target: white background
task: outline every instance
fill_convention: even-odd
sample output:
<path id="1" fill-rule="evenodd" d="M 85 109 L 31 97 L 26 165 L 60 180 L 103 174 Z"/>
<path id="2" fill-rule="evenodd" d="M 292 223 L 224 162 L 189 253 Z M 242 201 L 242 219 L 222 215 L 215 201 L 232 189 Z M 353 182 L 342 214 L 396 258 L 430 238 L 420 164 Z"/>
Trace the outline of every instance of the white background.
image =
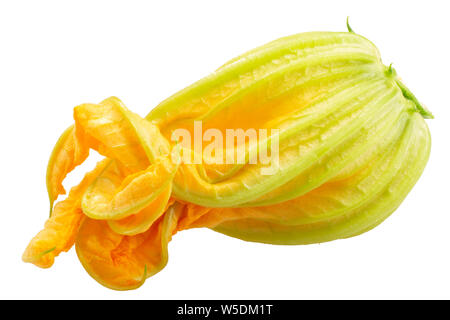
<path id="1" fill-rule="evenodd" d="M 450 108 L 449 104 L 450 10 L 448 1 L 230 1 L 110 1 L 2 1 L 0 5 L 0 109 L 1 169 L 0 270 L 0 298 L 84 298 L 191 299 L 214 298 L 254 299 L 377 298 L 450 298 L 450 215 L 449 172 Z M 84 271 L 73 250 L 60 255 L 52 269 L 43 270 L 21 262 L 21 255 L 29 240 L 39 231 L 48 215 L 48 203 L 44 179 L 48 157 L 59 134 L 72 123 L 72 107 L 84 102 L 96 102 L 115 94 L 132 110 L 143 115 L 165 98 L 211 72 L 231 58 L 247 50 L 282 36 L 308 31 L 345 31 L 345 20 L 348 15 L 354 31 L 367 37 L 379 47 L 385 64 L 393 63 L 399 75 L 420 100 L 432 110 L 436 119 L 427 121 L 431 129 L 433 145 L 430 160 L 422 177 L 399 209 L 386 221 L 374 230 L 355 238 L 318 245 L 283 247 L 243 242 L 205 229 L 189 230 L 176 235 L 168 248 L 170 257 L 167 267 L 136 291 L 116 292 L 100 286 Z M 72 174 L 65 185 L 69 186 L 79 180 L 83 171 L 93 166 L 93 159 L 86 166 Z"/>

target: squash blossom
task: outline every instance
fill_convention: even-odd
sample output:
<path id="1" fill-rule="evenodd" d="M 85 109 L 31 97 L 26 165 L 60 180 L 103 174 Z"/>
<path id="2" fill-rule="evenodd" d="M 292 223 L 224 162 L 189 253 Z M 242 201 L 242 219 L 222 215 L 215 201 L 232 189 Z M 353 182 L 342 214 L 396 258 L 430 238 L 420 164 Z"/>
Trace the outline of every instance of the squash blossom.
<path id="1" fill-rule="evenodd" d="M 399 79 L 394 69 L 383 65 L 377 48 L 368 40 L 350 30 L 344 33 L 326 32 L 304 33 L 282 38 L 250 51 L 230 61 L 213 73 L 163 101 L 145 119 L 129 111 L 118 98 L 112 97 L 97 104 L 82 104 L 74 108 L 75 124 L 67 129 L 58 140 L 50 158 L 47 171 L 47 185 L 51 206 L 51 214 L 44 227 L 31 241 L 23 255 L 23 260 L 44 268 L 52 266 L 55 257 L 75 245 L 78 257 L 87 272 L 102 285 L 117 290 L 135 289 L 166 265 L 168 244 L 174 234 L 184 229 L 205 227 L 242 240 L 285 245 L 311 244 L 355 236 L 376 227 L 398 207 L 421 175 L 430 153 L 430 134 L 424 119 L 433 117 Z M 87 158 L 91 148 L 105 157 L 62 201 L 54 202 L 65 192 L 62 183 L 67 174 Z M 227 139 L 230 131 L 245 133 L 243 139 Z M 259 156 L 265 153 L 270 161 L 263 161 Z"/>

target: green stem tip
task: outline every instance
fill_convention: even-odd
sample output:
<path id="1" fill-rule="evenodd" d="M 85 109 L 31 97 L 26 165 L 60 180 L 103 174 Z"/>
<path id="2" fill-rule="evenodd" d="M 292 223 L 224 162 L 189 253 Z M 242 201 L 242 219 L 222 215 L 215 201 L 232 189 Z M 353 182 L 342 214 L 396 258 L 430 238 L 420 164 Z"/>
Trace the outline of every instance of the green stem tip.
<path id="1" fill-rule="evenodd" d="M 424 106 L 423 106 L 409 89 L 397 78 L 395 80 L 397 84 L 400 88 L 402 92 L 404 97 L 410 100 L 414 103 L 417 110 L 422 116 L 423 118 L 428 119 L 433 119 L 434 117 L 432 113 Z"/>
<path id="2" fill-rule="evenodd" d="M 432 113 L 424 106 L 422 105 L 414 95 L 403 83 L 397 76 L 397 74 L 396 70 L 392 67 L 392 63 L 387 67 L 385 72 L 388 77 L 392 78 L 401 90 L 404 97 L 409 100 L 413 102 L 417 111 L 418 112 L 426 119 L 433 119 L 434 117 Z"/>
<path id="3" fill-rule="evenodd" d="M 346 24 L 347 26 L 348 32 L 353 33 L 355 33 L 351 27 L 349 23 L 349 16 L 347 16 Z"/>

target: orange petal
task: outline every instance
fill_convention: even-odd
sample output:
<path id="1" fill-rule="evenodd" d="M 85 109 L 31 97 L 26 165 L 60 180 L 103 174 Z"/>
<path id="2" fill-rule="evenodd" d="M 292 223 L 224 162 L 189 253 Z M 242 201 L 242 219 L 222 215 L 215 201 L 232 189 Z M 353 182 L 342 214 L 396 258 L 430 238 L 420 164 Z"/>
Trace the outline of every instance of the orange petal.
<path id="1" fill-rule="evenodd" d="M 155 221 L 157 219 L 161 216 L 174 201 L 169 201 L 172 190 L 172 185 L 170 184 L 165 190 L 160 193 L 148 206 L 138 213 L 119 220 L 108 220 L 108 224 L 113 231 L 120 234 L 125 235 L 135 235 L 147 231 Z"/>
<path id="2" fill-rule="evenodd" d="M 50 202 L 51 211 L 53 208 L 53 204 L 59 195 L 65 194 L 65 190 L 62 184 L 62 182 L 67 175 L 71 171 L 85 160 L 89 154 L 89 148 L 79 141 L 78 137 L 75 133 L 75 127 L 71 126 L 61 135 L 53 150 L 47 167 L 46 181 Z"/>
<path id="3" fill-rule="evenodd" d="M 156 162 L 145 170 L 122 178 L 117 166 L 111 165 L 98 177 L 88 189 L 82 199 L 82 208 L 84 213 L 92 219 L 113 220 L 121 219 L 136 213 L 142 210 L 158 197 L 171 184 L 174 174 L 176 173 L 177 165 L 173 164 L 170 157 L 164 157 L 156 160 Z"/>
<path id="4" fill-rule="evenodd" d="M 96 220 L 87 218 L 81 226 L 76 242 L 76 250 L 80 261 L 88 273 L 97 281 L 106 287 L 117 290 L 130 290 L 141 286 L 146 279 L 160 271 L 167 263 L 168 258 L 167 247 L 175 228 L 177 219 L 177 209 L 175 204 L 159 219 L 155 222 L 147 232 L 132 236 L 119 235 L 111 230 L 106 221 Z"/>
<path id="5" fill-rule="evenodd" d="M 104 169 L 109 160 L 106 159 L 100 162 L 95 169 L 87 174 L 79 185 L 71 189 L 70 193 L 66 199 L 56 204 L 52 215 L 47 221 L 43 230 L 38 233 L 30 242 L 24 253 L 22 258 L 24 262 L 32 263 L 43 268 L 47 268 L 53 265 L 54 259 L 60 252 L 69 250 L 75 242 L 75 238 L 80 225 L 85 217 L 81 210 L 81 197 L 85 191 L 92 182 Z"/>
<path id="6" fill-rule="evenodd" d="M 168 152 L 169 148 L 168 142 L 159 135 L 159 131 L 154 125 L 128 110 L 118 98 L 111 97 L 98 104 L 84 104 L 77 106 L 74 110 L 74 116 L 77 130 L 83 133 L 89 146 L 105 156 L 118 161 L 132 172 L 136 172 L 146 169 L 153 160 L 158 156 Z"/>

